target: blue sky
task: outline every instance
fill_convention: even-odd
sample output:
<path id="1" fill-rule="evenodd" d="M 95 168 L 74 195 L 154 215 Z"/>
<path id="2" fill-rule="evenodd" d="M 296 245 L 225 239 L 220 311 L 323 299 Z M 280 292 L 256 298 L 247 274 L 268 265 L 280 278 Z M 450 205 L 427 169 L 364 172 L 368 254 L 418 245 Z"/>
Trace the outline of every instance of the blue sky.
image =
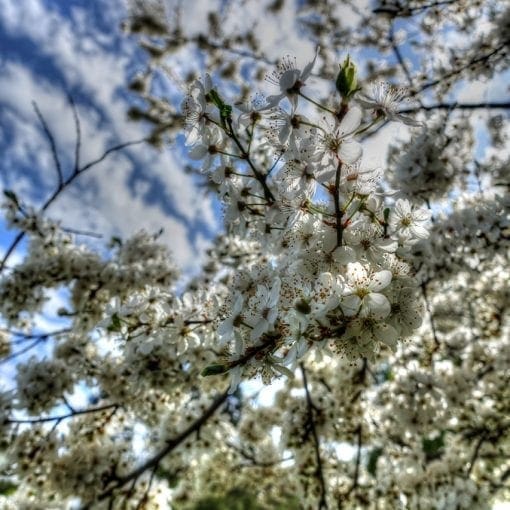
<path id="1" fill-rule="evenodd" d="M 32 101 L 36 101 L 55 137 L 64 172 L 72 170 L 75 133 L 71 108 L 66 97 L 69 92 L 76 103 L 82 126 L 82 163 L 93 160 L 107 148 L 125 141 L 143 138 L 147 133 L 147 127 L 127 120 L 126 111 L 137 98 L 127 91 L 127 83 L 143 66 L 144 55 L 134 40 L 121 33 L 120 25 L 126 14 L 124 0 L 24 0 L 20 2 L 0 0 L 0 150 L 3 155 L 0 164 L 0 187 L 13 190 L 29 204 L 37 205 L 46 199 L 56 185 L 56 175 L 49 147 L 32 106 Z M 117 154 L 78 179 L 50 208 L 48 215 L 61 221 L 64 226 L 101 233 L 106 241 L 113 235 L 126 237 L 142 228 L 154 233 L 164 228 L 163 241 L 170 244 L 178 265 L 187 270 L 196 270 L 197 256 L 218 227 L 216 208 L 210 199 L 194 188 L 192 178 L 182 172 L 182 151 L 166 149 L 160 152 L 146 145 L 138 145 Z M 14 233 L 6 231 L 3 221 L 0 225 L 0 250 L 8 245 Z"/>

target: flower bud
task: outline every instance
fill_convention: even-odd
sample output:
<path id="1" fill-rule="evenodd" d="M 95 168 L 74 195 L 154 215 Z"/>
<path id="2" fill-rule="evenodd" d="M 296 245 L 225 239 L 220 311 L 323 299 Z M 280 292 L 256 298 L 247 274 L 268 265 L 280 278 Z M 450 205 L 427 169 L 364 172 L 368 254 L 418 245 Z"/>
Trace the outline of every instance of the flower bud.
<path id="1" fill-rule="evenodd" d="M 340 68 L 336 81 L 336 87 L 343 99 L 348 99 L 358 90 L 357 85 L 357 70 L 355 64 L 351 61 L 349 56 L 347 56 Z"/>

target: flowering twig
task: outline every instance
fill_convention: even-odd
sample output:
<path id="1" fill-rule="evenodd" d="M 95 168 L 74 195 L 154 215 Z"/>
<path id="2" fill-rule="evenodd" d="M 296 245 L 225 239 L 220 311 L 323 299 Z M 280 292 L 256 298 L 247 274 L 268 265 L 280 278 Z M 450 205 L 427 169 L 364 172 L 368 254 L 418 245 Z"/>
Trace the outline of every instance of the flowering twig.
<path id="1" fill-rule="evenodd" d="M 228 398 L 228 392 L 224 392 L 213 401 L 209 408 L 205 410 L 203 414 L 182 432 L 175 437 L 166 441 L 166 446 L 156 454 L 130 473 L 115 480 L 114 484 L 104 491 L 96 498 L 96 502 L 102 501 L 110 497 L 114 491 L 124 486 L 131 481 L 136 481 L 142 474 L 151 469 L 157 469 L 157 467 L 162 460 L 192 434 L 199 431 L 202 426 L 214 415 L 217 410 Z M 91 502 L 82 506 L 82 510 L 91 509 Z"/>

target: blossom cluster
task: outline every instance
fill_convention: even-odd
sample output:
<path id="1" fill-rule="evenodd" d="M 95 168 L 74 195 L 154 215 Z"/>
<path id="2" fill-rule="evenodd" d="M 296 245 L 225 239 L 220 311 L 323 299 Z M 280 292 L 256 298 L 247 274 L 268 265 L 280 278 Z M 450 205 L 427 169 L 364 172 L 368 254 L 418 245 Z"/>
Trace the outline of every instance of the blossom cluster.
<path id="1" fill-rule="evenodd" d="M 400 120 L 396 112 L 398 95 L 391 86 L 375 88 L 374 98 L 363 96 L 357 103 L 355 95 L 338 99 L 337 105 L 326 107 L 303 93 L 315 59 L 301 70 L 287 57 L 268 80 L 280 90 L 265 101 L 260 96 L 248 104 L 228 105 L 214 87 L 210 77 L 195 83 L 183 103 L 187 143 L 192 158 L 200 161 L 201 168 L 219 187 L 219 193 L 225 204 L 225 223 L 228 231 L 258 244 L 265 254 L 265 263 L 247 263 L 233 272 L 222 303 L 212 303 L 210 315 L 216 317 L 219 346 L 226 350 L 226 357 L 205 370 L 206 374 L 231 372 L 233 390 L 242 377 L 260 374 L 266 382 L 282 373 L 290 375 L 297 362 L 312 348 L 356 358 L 362 356 L 373 360 L 381 345 L 395 350 L 399 338 L 405 337 L 421 324 L 421 303 L 413 290 L 417 285 L 408 262 L 410 251 L 417 242 L 428 237 L 429 211 L 401 198 L 390 203 L 379 184 L 384 172 L 378 168 L 366 168 L 362 161 L 363 148 L 358 135 L 384 118 Z"/>

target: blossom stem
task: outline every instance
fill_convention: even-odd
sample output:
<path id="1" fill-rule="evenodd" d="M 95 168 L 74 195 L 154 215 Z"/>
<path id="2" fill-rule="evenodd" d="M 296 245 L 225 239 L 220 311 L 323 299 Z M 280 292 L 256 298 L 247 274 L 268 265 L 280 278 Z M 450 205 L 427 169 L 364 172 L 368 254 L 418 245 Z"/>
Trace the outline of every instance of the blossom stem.
<path id="1" fill-rule="evenodd" d="M 299 92 L 298 94 L 306 100 L 313 104 L 319 108 L 323 110 L 328 112 L 333 115 L 337 115 L 335 114 L 337 113 L 332 110 L 317 102 L 311 98 L 307 96 L 300 91 Z"/>
<path id="2" fill-rule="evenodd" d="M 263 189 L 265 198 L 269 204 L 275 203 L 275 198 L 268 186 L 266 182 L 266 176 L 259 172 L 253 163 L 247 152 L 235 133 L 232 123 L 232 118 L 228 116 L 227 123 L 230 130 L 226 131 L 228 135 L 232 138 L 242 154 L 243 159 L 245 159 L 252 170 L 254 174 L 255 179 L 260 183 Z"/>
<path id="3" fill-rule="evenodd" d="M 342 165 L 343 162 L 339 161 L 337 167 L 335 178 L 334 197 L 334 202 L 336 221 L 337 243 L 335 249 L 342 245 L 343 232 L 342 219 L 344 213 L 340 205 L 340 198 L 339 194 L 340 188 L 340 184 Z"/>
<path id="4" fill-rule="evenodd" d="M 359 135 L 367 131 L 372 127 L 378 123 L 378 122 L 384 118 L 384 115 L 378 114 L 375 119 L 364 127 L 354 133 L 354 136 Z"/>

